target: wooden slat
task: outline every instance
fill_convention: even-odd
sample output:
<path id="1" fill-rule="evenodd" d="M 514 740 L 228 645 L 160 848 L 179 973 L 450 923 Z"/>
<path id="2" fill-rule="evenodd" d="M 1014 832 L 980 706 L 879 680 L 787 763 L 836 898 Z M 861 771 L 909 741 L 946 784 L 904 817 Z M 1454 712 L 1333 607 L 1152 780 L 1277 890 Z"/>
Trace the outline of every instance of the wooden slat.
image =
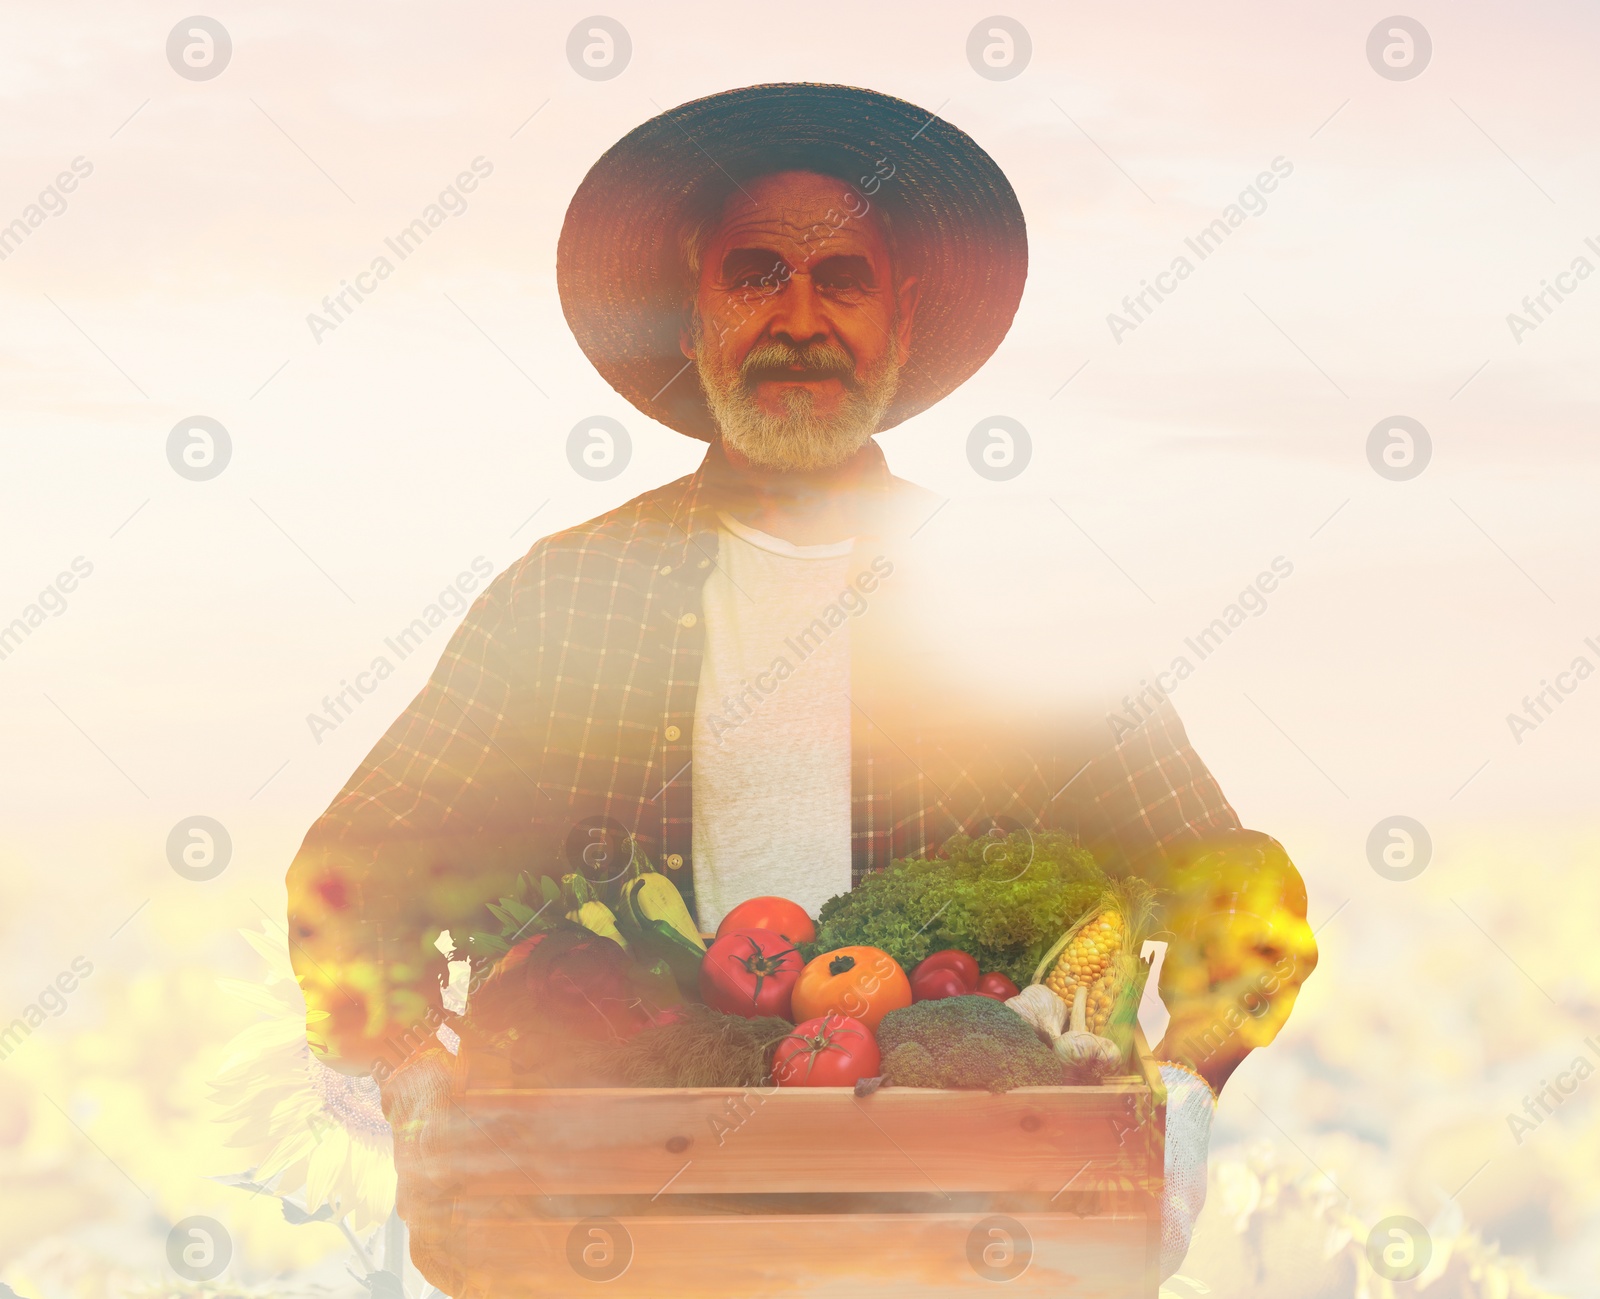
<path id="1" fill-rule="evenodd" d="M 603 1293 L 609 1299 L 742 1299 L 791 1296 L 824 1299 L 907 1297 L 942 1299 L 1000 1293 L 1011 1299 L 1153 1299 L 1157 1292 L 1157 1225 L 1142 1217 L 1090 1217 L 1020 1214 L 1011 1219 L 1026 1233 L 1027 1268 L 1010 1280 L 981 1275 L 975 1266 L 1015 1266 L 1022 1256 L 1011 1228 L 979 1215 L 853 1215 L 716 1219 L 664 1217 L 541 1223 L 523 1218 L 470 1217 L 460 1226 L 460 1255 L 470 1278 L 455 1299 L 509 1299 L 523 1295 Z M 601 1281 L 625 1256 L 629 1261 L 620 1276 Z"/>
<path id="2" fill-rule="evenodd" d="M 1075 1176 L 1074 1189 L 1117 1184 L 1148 1186 L 1161 1175 L 1159 1129 L 1148 1085 L 1131 1077 L 1098 1087 L 1028 1088 L 1006 1093 L 887 1088 L 860 1100 L 848 1088 L 568 1090 L 467 1090 L 456 1097 L 455 1160 L 464 1183 L 487 1193 L 543 1195 L 872 1191 L 1056 1193 Z"/>

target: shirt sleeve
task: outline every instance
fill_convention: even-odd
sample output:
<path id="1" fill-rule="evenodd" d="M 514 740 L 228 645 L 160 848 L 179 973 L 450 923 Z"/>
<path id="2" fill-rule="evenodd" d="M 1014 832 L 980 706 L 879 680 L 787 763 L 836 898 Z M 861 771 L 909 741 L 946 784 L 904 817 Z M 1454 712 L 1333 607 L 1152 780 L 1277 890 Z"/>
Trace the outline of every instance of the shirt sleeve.
<path id="1" fill-rule="evenodd" d="M 442 1017 L 439 981 L 445 965 L 434 943 L 442 930 L 453 927 L 457 948 L 465 947 L 466 927 L 483 927 L 483 901 L 507 890 L 528 853 L 528 829 L 539 798 L 537 748 L 512 719 L 534 716 L 521 698 L 538 671 L 515 609 L 513 572 L 507 572 L 477 600 L 452 637 L 427 684 L 390 728 L 308 834 L 287 873 L 290 951 L 308 1008 L 308 1034 L 318 1055 L 333 1068 L 382 1076 L 429 1044 Z"/>
<path id="2" fill-rule="evenodd" d="M 1139 725 L 1126 730 L 1111 747 L 1096 756 L 1084 774 L 1089 784 L 1085 841 L 1098 856 L 1122 861 L 1145 874 L 1160 866 L 1175 847 L 1240 828 L 1239 818 L 1189 740 L 1175 709 L 1167 700 Z"/>

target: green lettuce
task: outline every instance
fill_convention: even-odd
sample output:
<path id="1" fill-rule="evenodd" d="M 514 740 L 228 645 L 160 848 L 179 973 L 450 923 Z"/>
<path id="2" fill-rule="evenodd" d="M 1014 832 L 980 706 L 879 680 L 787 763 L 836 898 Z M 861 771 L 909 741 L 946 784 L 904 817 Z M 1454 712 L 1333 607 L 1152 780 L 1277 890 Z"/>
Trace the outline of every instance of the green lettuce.
<path id="1" fill-rule="evenodd" d="M 901 859 L 865 877 L 855 889 L 826 901 L 818 916 L 816 941 L 806 947 L 808 956 L 846 946 L 865 945 L 883 949 L 907 971 L 935 951 L 956 947 L 974 957 L 983 972 L 1003 972 L 1020 986 L 1027 984 L 1048 948 L 1100 899 L 1108 881 L 1087 850 L 1066 834 L 1018 831 L 1005 838 L 951 838 L 937 859 Z"/>

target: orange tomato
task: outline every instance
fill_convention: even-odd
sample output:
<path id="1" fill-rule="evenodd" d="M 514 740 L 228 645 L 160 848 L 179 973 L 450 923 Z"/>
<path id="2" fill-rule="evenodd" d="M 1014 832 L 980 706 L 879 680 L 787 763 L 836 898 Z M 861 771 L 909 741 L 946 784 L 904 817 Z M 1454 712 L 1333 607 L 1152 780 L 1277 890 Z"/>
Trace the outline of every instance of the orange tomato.
<path id="1" fill-rule="evenodd" d="M 792 993 L 792 1014 L 797 1023 L 831 1013 L 859 1019 L 875 1032 L 884 1014 L 912 1004 L 912 990 L 904 970 L 885 952 L 873 947 L 857 946 L 837 949 L 814 958 L 803 969 Z"/>

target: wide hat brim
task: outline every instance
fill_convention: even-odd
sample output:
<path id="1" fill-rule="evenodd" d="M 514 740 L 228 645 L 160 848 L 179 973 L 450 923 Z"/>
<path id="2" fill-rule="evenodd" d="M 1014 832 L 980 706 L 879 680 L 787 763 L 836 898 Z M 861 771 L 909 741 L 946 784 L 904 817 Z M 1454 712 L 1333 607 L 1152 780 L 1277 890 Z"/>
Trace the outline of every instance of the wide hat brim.
<path id="1" fill-rule="evenodd" d="M 817 171 L 841 179 L 842 212 L 880 204 L 888 214 L 899 274 L 915 273 L 921 282 L 908 359 L 880 428 L 889 428 L 927 409 L 970 377 L 996 349 L 1011 325 L 1027 274 L 1025 220 L 1012 188 L 997 164 L 973 139 L 935 114 L 887 95 L 853 87 L 796 83 L 754 86 L 717 94 L 669 110 L 631 131 L 595 162 L 569 204 L 558 247 L 557 276 L 564 314 L 580 346 L 604 378 L 636 408 L 676 430 L 709 441 L 717 431 L 697 377 L 679 347 L 688 284 L 680 237 L 686 222 L 746 180 L 786 169 Z"/>

